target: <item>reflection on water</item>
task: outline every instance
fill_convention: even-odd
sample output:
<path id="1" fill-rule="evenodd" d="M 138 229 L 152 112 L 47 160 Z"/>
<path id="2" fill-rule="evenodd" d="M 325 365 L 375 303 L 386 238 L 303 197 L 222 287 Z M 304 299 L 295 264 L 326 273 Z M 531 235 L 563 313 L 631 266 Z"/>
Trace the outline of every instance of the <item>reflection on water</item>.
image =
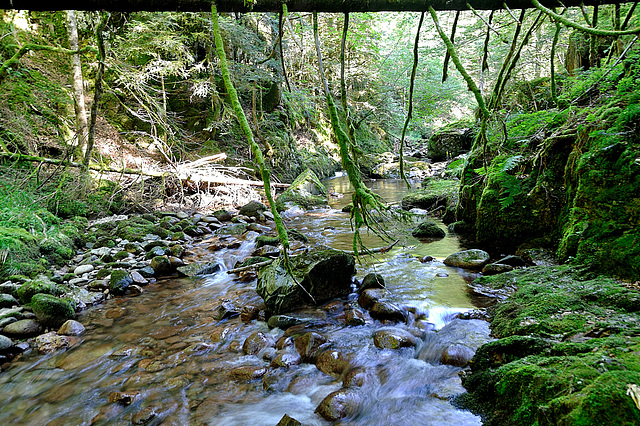
<path id="1" fill-rule="evenodd" d="M 305 363 L 285 369 L 270 368 L 268 351 L 246 356 L 241 348 L 248 335 L 261 330 L 277 341 L 285 331 L 267 328 L 263 321 L 242 322 L 239 318 L 215 319 L 216 308 L 225 300 L 239 307 L 260 303 L 254 290 L 255 282 L 234 281 L 235 276 L 223 272 L 200 279 L 166 279 L 149 286 L 141 296 L 112 299 L 81 314 L 79 320 L 87 326 L 87 332 L 67 350 L 43 356 L 31 351 L 0 375 L 0 420 L 14 424 L 177 424 L 276 425 L 285 413 L 307 425 L 329 424 L 313 412 L 324 397 L 342 386 L 341 379 L 320 372 L 315 365 Z M 313 320 L 317 331 L 327 337 L 334 348 L 347 356 L 351 365 L 366 369 L 369 378 L 361 388 L 361 408 L 347 423 L 363 425 L 444 425 L 480 425 L 479 418 L 453 407 L 447 398 L 463 391 L 458 376 L 459 368 L 425 362 L 415 358 L 421 346 L 393 351 L 375 348 L 371 335 L 378 329 L 389 326 L 368 318 L 364 326 L 346 327 L 340 313 L 347 304 L 343 303 L 324 309 L 305 309 L 296 314 Z M 361 258 L 357 278 L 374 271 L 383 275 L 392 301 L 425 313 L 434 327 L 440 328 L 458 312 L 472 307 L 464 278 L 441 262 L 444 257 L 461 248 L 453 237 L 423 245 L 406 233 L 407 224 L 397 226 L 403 232 L 400 243 L 387 253 Z M 312 240 L 342 249 L 350 249 L 352 237 L 347 214 L 335 209 L 292 218 L 286 225 L 308 234 Z M 240 248 L 216 253 L 217 259 L 228 268 L 252 251 L 254 235 L 248 235 Z M 402 182 L 377 181 L 371 184 L 390 201 L 398 201 L 406 190 Z M 348 194 L 349 188 L 345 177 L 328 181 L 329 190 Z M 425 332 L 404 324 L 390 326 L 417 334 Z M 387 244 L 369 235 L 366 241 L 372 247 Z M 252 381 L 241 374 L 248 369 L 259 372 Z M 423 264 L 417 259 L 428 254 L 437 260 Z M 124 394 L 130 396 L 131 404 L 115 402 Z M 348 195 L 332 204 L 334 208 L 347 203 Z M 192 252 L 201 257 L 207 251 L 195 247 Z"/>

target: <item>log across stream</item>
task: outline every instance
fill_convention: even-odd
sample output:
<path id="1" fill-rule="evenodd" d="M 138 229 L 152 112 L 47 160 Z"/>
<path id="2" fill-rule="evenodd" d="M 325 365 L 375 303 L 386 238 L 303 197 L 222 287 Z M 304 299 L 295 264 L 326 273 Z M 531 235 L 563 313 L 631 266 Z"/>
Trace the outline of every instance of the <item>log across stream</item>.
<path id="1" fill-rule="evenodd" d="M 252 307 L 261 304 L 253 280 L 243 281 L 224 271 L 253 252 L 256 232 L 248 232 L 238 247 L 213 253 L 223 267 L 221 272 L 196 279 L 171 277 L 149 285 L 141 296 L 114 298 L 83 312 L 78 319 L 88 329 L 66 350 L 45 355 L 29 352 L 0 375 L 0 391 L 3 401 L 0 420 L 14 424 L 180 424 L 277 425 L 285 414 L 308 426 L 330 424 L 318 408 L 329 395 L 339 395 L 326 410 L 347 410 L 345 422 L 364 425 L 412 424 L 433 425 L 480 425 L 480 418 L 451 404 L 451 397 L 463 392 L 458 375 L 463 367 L 442 363 L 442 355 L 448 345 L 473 345 L 488 330 L 486 322 L 454 319 L 458 313 L 474 308 L 467 284 L 475 276 L 444 265 L 440 260 L 461 248 L 454 235 L 428 244 L 406 237 L 393 249 L 357 265 L 357 280 L 373 271 L 385 277 L 388 301 L 408 308 L 412 317 L 404 323 L 384 322 L 371 318 L 364 310 L 363 325 L 345 325 L 346 308 L 357 304 L 357 295 L 290 314 L 301 323 L 285 330 L 271 327 L 259 318 L 247 321 Z M 349 197 L 331 200 L 332 209 L 289 216 L 287 226 L 304 232 L 310 239 L 342 250 L 352 247 L 348 215 L 339 211 Z M 319 355 L 302 357 L 295 338 L 305 333 L 315 333 L 325 339 Z M 398 201 L 406 190 L 403 182 L 374 181 L 374 188 L 389 201 Z M 414 343 L 398 349 L 383 349 L 373 341 L 384 334 L 406 336 Z M 343 177 L 327 181 L 330 191 L 346 194 L 349 189 Z M 194 259 L 212 259 L 204 244 L 190 248 Z M 431 255 L 437 260 L 423 264 L 416 258 Z M 368 237 L 370 247 L 383 245 L 373 237 Z"/>

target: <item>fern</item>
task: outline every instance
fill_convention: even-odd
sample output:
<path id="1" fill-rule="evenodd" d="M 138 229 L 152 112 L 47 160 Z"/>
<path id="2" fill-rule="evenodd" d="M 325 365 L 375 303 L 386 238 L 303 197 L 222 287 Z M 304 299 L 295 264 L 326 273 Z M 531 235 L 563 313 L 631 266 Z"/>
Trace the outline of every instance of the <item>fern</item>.
<path id="1" fill-rule="evenodd" d="M 515 203 L 515 198 L 523 192 L 522 187 L 518 178 L 510 173 L 520 165 L 524 159 L 524 156 L 520 155 L 514 155 L 505 159 L 494 168 L 496 174 L 495 177 L 496 181 L 500 184 L 502 197 L 499 199 L 499 203 L 502 209 L 506 209 Z"/>

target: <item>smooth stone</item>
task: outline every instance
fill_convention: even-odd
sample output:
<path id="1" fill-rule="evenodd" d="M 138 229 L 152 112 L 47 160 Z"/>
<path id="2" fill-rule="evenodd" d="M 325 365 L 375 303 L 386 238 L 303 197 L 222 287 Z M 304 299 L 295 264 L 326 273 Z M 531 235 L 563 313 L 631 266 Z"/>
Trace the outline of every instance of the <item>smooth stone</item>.
<path id="1" fill-rule="evenodd" d="M 394 304 L 389 302 L 382 301 L 378 301 L 370 308 L 369 313 L 372 318 L 383 321 L 391 321 L 402 322 L 406 321 L 407 317 L 406 313 L 401 308 Z"/>
<path id="2" fill-rule="evenodd" d="M 356 414 L 362 405 L 362 397 L 355 390 L 348 388 L 343 388 L 329 394 L 318 406 L 315 411 L 318 414 L 326 420 L 331 422 L 335 422 L 346 417 Z"/>
<path id="3" fill-rule="evenodd" d="M 82 334 L 85 330 L 84 325 L 77 321 L 73 320 L 68 320 L 59 328 L 58 333 L 60 335 L 77 336 Z"/>
<path id="4" fill-rule="evenodd" d="M 345 316 L 345 321 L 346 325 L 351 326 L 358 326 L 366 324 L 366 320 L 363 312 L 358 309 L 354 309 L 350 309 L 346 311 Z"/>
<path id="5" fill-rule="evenodd" d="M 444 264 L 448 266 L 469 269 L 480 269 L 488 263 L 489 263 L 490 255 L 485 251 L 478 249 L 471 249 L 454 253 L 450 255 L 444 260 Z"/>
<path id="6" fill-rule="evenodd" d="M 135 270 L 130 272 L 130 275 L 134 283 L 142 285 L 145 285 L 149 283 L 147 279 L 139 272 Z"/>
<path id="7" fill-rule="evenodd" d="M 13 347 L 14 345 L 13 341 L 8 337 L 1 335 L 0 336 L 0 352 L 2 352 L 7 350 Z"/>
<path id="8" fill-rule="evenodd" d="M 283 330 L 295 325 L 304 324 L 306 321 L 287 315 L 274 315 L 269 318 L 267 323 L 270 328 L 279 328 Z"/>
<path id="9" fill-rule="evenodd" d="M 474 355 L 475 354 L 475 350 L 465 345 L 461 344 L 454 344 L 445 349 L 439 361 L 443 364 L 449 365 L 457 367 L 465 367 L 469 362 Z"/>
<path id="10" fill-rule="evenodd" d="M 510 265 L 497 263 L 492 263 L 485 265 L 482 270 L 483 275 L 493 275 L 508 272 L 514 269 L 514 267 Z"/>
<path id="11" fill-rule="evenodd" d="M 277 424 L 276 426 L 300 426 L 303 424 L 302 423 L 286 414 L 285 414 Z"/>
<path id="12" fill-rule="evenodd" d="M 254 355 L 256 354 L 265 348 L 275 346 L 275 342 L 272 336 L 260 331 L 256 331 L 249 336 L 245 341 L 242 348 L 244 354 L 249 355 Z"/>
<path id="13" fill-rule="evenodd" d="M 349 359 L 340 352 L 336 350 L 331 349 L 319 353 L 316 360 L 316 368 L 326 374 L 336 376 L 340 376 L 350 365 Z"/>
<path id="14" fill-rule="evenodd" d="M 387 328 L 375 332 L 373 336 L 374 344 L 377 348 L 384 349 L 398 349 L 406 347 L 413 347 L 417 346 L 417 338 L 404 329 L 396 328 Z"/>
<path id="15" fill-rule="evenodd" d="M 151 278 L 154 276 L 155 272 L 155 270 L 150 266 L 146 266 L 144 267 L 139 269 L 138 272 L 141 275 L 145 278 Z"/>
<path id="16" fill-rule="evenodd" d="M 219 320 L 231 318 L 236 317 L 240 315 L 240 310 L 234 306 L 232 302 L 228 301 L 225 301 L 213 309 L 213 316 L 215 320 Z"/>
<path id="17" fill-rule="evenodd" d="M 19 302 L 17 300 L 13 295 L 9 294 L 2 293 L 1 295 L 0 293 L 0 308 L 11 308 L 15 306 L 19 306 Z"/>
<path id="18" fill-rule="evenodd" d="M 81 265 L 75 268 L 73 273 L 78 276 L 80 276 L 86 273 L 90 273 L 91 272 L 95 269 L 93 265 L 89 264 L 84 264 L 86 265 Z"/>
<path id="19" fill-rule="evenodd" d="M 178 267 L 177 270 L 179 273 L 188 277 L 192 277 L 212 274 L 217 272 L 221 269 L 219 263 L 215 262 L 197 262 L 191 264 Z"/>
<path id="20" fill-rule="evenodd" d="M 267 373 L 268 369 L 264 367 L 260 366 L 241 366 L 235 368 L 230 371 L 230 375 L 234 380 L 243 381 L 250 381 L 259 379 Z"/>
<path id="21" fill-rule="evenodd" d="M 10 324 L 4 327 L 3 333 L 9 336 L 22 337 L 29 337 L 34 336 L 40 334 L 44 331 L 43 327 L 36 320 L 32 319 L 23 319 Z"/>
<path id="22" fill-rule="evenodd" d="M 77 277 L 72 279 L 71 279 L 68 281 L 69 285 L 74 286 L 78 286 L 82 284 L 86 283 L 90 280 L 88 278 L 82 277 Z"/>
<path id="23" fill-rule="evenodd" d="M 365 309 L 370 309 L 376 303 L 384 296 L 384 290 L 382 289 L 371 288 L 365 290 L 361 292 L 358 298 L 358 304 Z"/>
<path id="24" fill-rule="evenodd" d="M 18 319 L 14 317 L 7 317 L 0 319 L 0 329 L 1 329 L 9 324 L 16 322 Z"/>
<path id="25" fill-rule="evenodd" d="M 327 338 L 315 332 L 308 332 L 294 338 L 294 347 L 304 362 L 314 363 L 317 357 L 317 356 L 324 348 L 327 343 Z"/>
<path id="26" fill-rule="evenodd" d="M 295 365 L 298 365 L 302 363 L 301 357 L 296 353 L 282 352 L 278 353 L 271 363 L 271 367 L 280 368 L 288 368 Z"/>
<path id="27" fill-rule="evenodd" d="M 381 275 L 373 273 L 368 273 L 363 279 L 358 291 L 360 293 L 365 290 L 372 288 L 385 289 L 386 287 L 384 278 Z"/>

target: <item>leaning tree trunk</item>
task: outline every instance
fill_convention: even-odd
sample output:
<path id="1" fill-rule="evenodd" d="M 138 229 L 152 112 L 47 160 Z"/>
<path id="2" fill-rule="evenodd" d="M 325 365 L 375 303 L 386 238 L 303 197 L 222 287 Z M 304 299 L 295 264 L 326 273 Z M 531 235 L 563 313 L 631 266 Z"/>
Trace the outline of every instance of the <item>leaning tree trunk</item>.
<path id="1" fill-rule="evenodd" d="M 88 136 L 88 124 L 85 105 L 81 62 L 79 53 L 76 53 L 71 56 L 72 69 L 72 73 L 76 118 L 77 154 L 81 159 L 84 154 Z M 67 10 L 67 21 L 69 44 L 69 48 L 74 51 L 78 51 L 78 36 L 76 20 L 76 15 L 74 10 Z"/>

